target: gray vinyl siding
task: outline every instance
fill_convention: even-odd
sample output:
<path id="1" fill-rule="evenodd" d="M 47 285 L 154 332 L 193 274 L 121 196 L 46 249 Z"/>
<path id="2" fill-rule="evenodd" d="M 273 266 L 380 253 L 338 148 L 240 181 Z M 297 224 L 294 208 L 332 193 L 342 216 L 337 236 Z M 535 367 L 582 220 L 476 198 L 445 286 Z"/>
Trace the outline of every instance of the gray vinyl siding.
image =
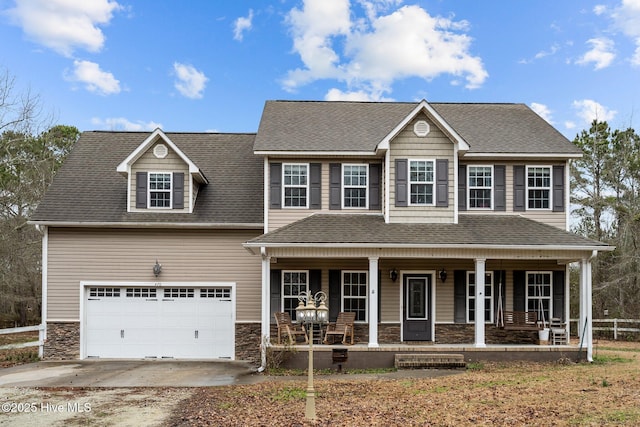
<path id="1" fill-rule="evenodd" d="M 236 282 L 236 305 L 237 321 L 260 321 L 261 303 L 261 264 L 260 257 L 252 255 L 242 247 L 242 243 L 261 234 L 261 230 L 252 231 L 240 230 L 187 230 L 93 229 L 71 228 L 67 229 L 50 228 L 48 252 L 48 294 L 47 319 L 79 320 L 80 281 L 177 282 Z M 162 265 L 162 275 L 156 278 L 151 270 L 157 258 Z"/>
<path id="2" fill-rule="evenodd" d="M 454 167 L 453 154 L 454 146 L 450 139 L 431 121 L 423 115 L 419 115 L 402 130 L 390 143 L 390 193 L 390 222 L 433 222 L 450 223 L 454 221 L 454 203 L 455 199 L 454 184 Z M 396 178 L 396 159 L 448 159 L 448 207 L 435 206 L 436 190 L 436 181 L 434 175 L 434 206 L 396 206 L 395 186 Z M 413 131 L 414 123 L 419 120 L 427 120 L 430 126 L 430 132 L 425 138 L 417 137 Z"/>
<path id="3" fill-rule="evenodd" d="M 141 210 L 136 208 L 136 172 L 180 172 L 184 173 L 184 209 L 153 209 L 153 211 L 161 211 L 182 212 L 189 211 L 189 198 L 190 192 L 195 196 L 197 189 L 190 188 L 192 181 L 189 174 L 188 165 L 166 144 L 168 151 L 167 157 L 161 159 L 157 158 L 153 155 L 153 148 L 158 144 L 154 144 L 131 166 L 130 193 L 131 195 L 129 204 L 131 212 L 138 211 L 148 211 L 145 209 Z"/>

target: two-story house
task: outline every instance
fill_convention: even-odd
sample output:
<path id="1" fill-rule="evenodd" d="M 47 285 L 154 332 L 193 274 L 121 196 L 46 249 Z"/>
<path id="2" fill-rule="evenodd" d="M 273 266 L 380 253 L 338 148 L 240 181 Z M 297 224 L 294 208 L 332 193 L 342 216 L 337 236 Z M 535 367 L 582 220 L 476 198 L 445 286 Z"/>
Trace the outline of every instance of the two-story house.
<path id="1" fill-rule="evenodd" d="M 260 359 L 261 346 L 273 333 L 273 312 L 286 311 L 294 318 L 300 290 L 325 291 L 332 319 L 340 312 L 356 312 L 355 335 L 361 352 L 401 351 L 427 343 L 476 349 L 484 354 L 537 343 L 531 331 L 503 330 L 504 312 L 536 312 L 539 319 L 569 320 L 569 263 L 580 263 L 579 332 L 591 358 L 591 261 L 598 252 L 612 247 L 569 233 L 569 161 L 582 155 L 576 147 L 524 104 L 398 103 L 268 101 L 256 135 L 100 132 L 84 133 L 31 221 L 43 228 L 43 321 L 47 326 L 45 357 L 156 357 Z"/>

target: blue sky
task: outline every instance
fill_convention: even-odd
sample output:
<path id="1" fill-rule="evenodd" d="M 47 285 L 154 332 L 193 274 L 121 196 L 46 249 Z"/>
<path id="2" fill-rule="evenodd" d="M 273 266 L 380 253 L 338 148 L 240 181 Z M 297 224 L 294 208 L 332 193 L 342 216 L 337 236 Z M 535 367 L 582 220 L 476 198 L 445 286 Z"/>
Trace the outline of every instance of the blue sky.
<path id="1" fill-rule="evenodd" d="M 45 108 L 54 112 L 59 123 L 73 125 L 83 130 L 151 130 L 159 126 L 166 131 L 256 132 L 265 100 L 278 99 L 464 102 L 512 102 L 528 104 L 571 140 L 596 117 L 616 128 L 633 127 L 640 132 L 640 15 L 640 0 L 521 0 L 415 0 L 238 0 L 234 1 L 100 0 L 0 0 L 0 66 L 16 77 L 16 89 L 38 93 Z"/>

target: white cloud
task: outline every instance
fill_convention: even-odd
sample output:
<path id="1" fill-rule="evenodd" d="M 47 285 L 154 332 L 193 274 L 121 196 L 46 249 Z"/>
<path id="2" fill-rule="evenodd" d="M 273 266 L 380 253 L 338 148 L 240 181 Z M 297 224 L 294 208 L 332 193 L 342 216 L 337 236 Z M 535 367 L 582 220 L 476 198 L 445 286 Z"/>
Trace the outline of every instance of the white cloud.
<path id="1" fill-rule="evenodd" d="M 607 10 L 607 6 L 605 5 L 595 5 L 593 9 L 594 14 L 598 16 L 603 15 Z"/>
<path id="2" fill-rule="evenodd" d="M 553 124 L 553 122 L 551 118 L 551 112 L 547 106 L 543 104 L 532 102 L 530 106 L 533 111 L 537 113 L 537 114 L 548 122 L 548 123 Z"/>
<path id="3" fill-rule="evenodd" d="M 112 73 L 101 70 L 99 64 L 93 62 L 81 60 L 75 60 L 73 72 L 65 77 L 67 80 L 83 84 L 88 91 L 97 93 L 101 95 L 110 95 L 119 93 L 121 91 L 119 79 L 118 81 Z"/>
<path id="4" fill-rule="evenodd" d="M 121 117 L 115 118 L 105 118 L 107 119 L 93 118 L 91 121 L 93 125 L 110 130 L 127 131 L 151 131 L 157 128 L 163 128 L 162 124 L 151 121 L 146 123 L 141 121 L 132 122 L 125 118 Z"/>
<path id="5" fill-rule="evenodd" d="M 565 121 L 564 124 L 565 128 L 569 130 L 575 129 L 576 127 L 576 123 L 572 121 Z"/>
<path id="6" fill-rule="evenodd" d="M 587 99 L 582 100 L 577 100 L 572 103 L 572 107 L 577 111 L 577 116 L 581 119 L 584 124 L 589 125 L 595 120 L 601 121 L 611 121 L 618 112 L 614 110 L 610 110 L 593 100 Z"/>
<path id="7" fill-rule="evenodd" d="M 247 17 L 240 17 L 235 21 L 234 26 L 234 39 L 238 41 L 242 41 L 243 39 L 244 32 L 249 30 L 252 28 L 253 10 L 251 8 Z"/>
<path id="8" fill-rule="evenodd" d="M 108 0 L 16 0 L 16 6 L 8 12 L 14 24 L 18 25 L 30 39 L 65 56 L 71 56 L 75 49 L 80 48 L 92 52 L 97 52 L 102 48 L 105 38 L 99 26 L 103 26 L 109 23 L 113 16 L 113 12 L 122 8 L 117 2 Z"/>
<path id="9" fill-rule="evenodd" d="M 377 96 L 390 91 L 394 81 L 409 77 L 417 77 L 430 80 L 442 75 L 451 75 L 454 83 L 464 78 L 467 88 L 476 88 L 482 85 L 488 75 L 479 57 L 472 56 L 469 52 L 472 39 L 464 33 L 469 27 L 469 22 L 431 16 L 419 6 L 404 6 L 386 15 L 377 15 L 381 11 L 398 4 L 397 0 L 359 1 L 360 5 L 366 10 L 366 17 L 352 22 L 349 0 L 337 0 L 329 2 L 322 0 L 305 0 L 302 10 L 295 8 L 290 11 L 287 21 L 291 28 L 294 51 L 299 55 L 305 67 L 289 71 L 283 83 L 286 89 L 291 90 L 319 79 L 335 79 L 346 83 L 352 93 L 369 91 Z"/>
<path id="10" fill-rule="evenodd" d="M 592 49 L 585 53 L 580 59 L 576 61 L 577 64 L 586 65 L 589 63 L 594 63 L 595 70 L 606 68 L 612 63 L 615 57 L 614 48 L 614 42 L 610 39 L 602 37 L 603 38 L 596 38 L 590 39 L 586 42 L 591 45 Z"/>
<path id="11" fill-rule="evenodd" d="M 175 74 L 177 78 L 174 84 L 175 88 L 185 97 L 193 99 L 199 99 L 203 97 L 203 93 L 208 79 L 203 72 L 199 71 L 191 65 L 175 62 L 173 65 Z"/>
<path id="12" fill-rule="evenodd" d="M 384 101 L 389 102 L 394 100 L 390 98 L 382 97 L 380 93 L 375 93 L 368 91 L 363 90 L 355 91 L 350 91 L 344 92 L 336 88 L 331 88 L 325 96 L 325 101 L 350 101 L 359 102 Z"/>
<path id="13" fill-rule="evenodd" d="M 636 46 L 634 53 L 630 59 L 632 65 L 640 66 L 640 0 L 623 0 L 618 7 L 606 9 L 608 10 L 616 28 L 624 33 L 628 37 L 631 39 Z"/>

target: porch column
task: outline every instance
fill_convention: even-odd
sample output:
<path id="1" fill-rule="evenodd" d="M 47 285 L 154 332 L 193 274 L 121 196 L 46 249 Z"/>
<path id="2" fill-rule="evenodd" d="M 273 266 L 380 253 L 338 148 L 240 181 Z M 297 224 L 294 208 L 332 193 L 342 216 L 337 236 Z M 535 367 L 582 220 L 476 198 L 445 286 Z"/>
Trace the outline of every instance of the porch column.
<path id="1" fill-rule="evenodd" d="M 368 347 L 379 347 L 378 340 L 378 297 L 379 287 L 378 278 L 379 276 L 378 271 L 379 257 L 370 257 L 369 260 L 369 332 L 369 342 Z"/>
<path id="2" fill-rule="evenodd" d="M 484 285 L 485 277 L 485 271 L 486 259 L 475 259 L 475 343 L 475 347 L 486 347 L 485 340 L 485 320 L 484 316 L 485 306 L 485 283 Z"/>
<path id="3" fill-rule="evenodd" d="M 587 361 L 592 362 L 593 360 L 593 339 L 592 328 L 593 324 L 592 322 L 593 318 L 592 311 L 592 267 L 591 258 L 586 260 L 586 269 L 585 292 L 586 296 L 585 301 L 586 321 L 585 344 L 587 351 Z"/>
<path id="4" fill-rule="evenodd" d="M 266 255 L 266 251 L 262 247 L 261 251 L 262 255 L 261 268 L 262 266 L 262 292 L 261 315 L 261 337 L 262 341 L 260 345 L 261 347 L 261 367 L 266 367 L 266 347 L 270 340 L 270 263 L 271 257 Z"/>

